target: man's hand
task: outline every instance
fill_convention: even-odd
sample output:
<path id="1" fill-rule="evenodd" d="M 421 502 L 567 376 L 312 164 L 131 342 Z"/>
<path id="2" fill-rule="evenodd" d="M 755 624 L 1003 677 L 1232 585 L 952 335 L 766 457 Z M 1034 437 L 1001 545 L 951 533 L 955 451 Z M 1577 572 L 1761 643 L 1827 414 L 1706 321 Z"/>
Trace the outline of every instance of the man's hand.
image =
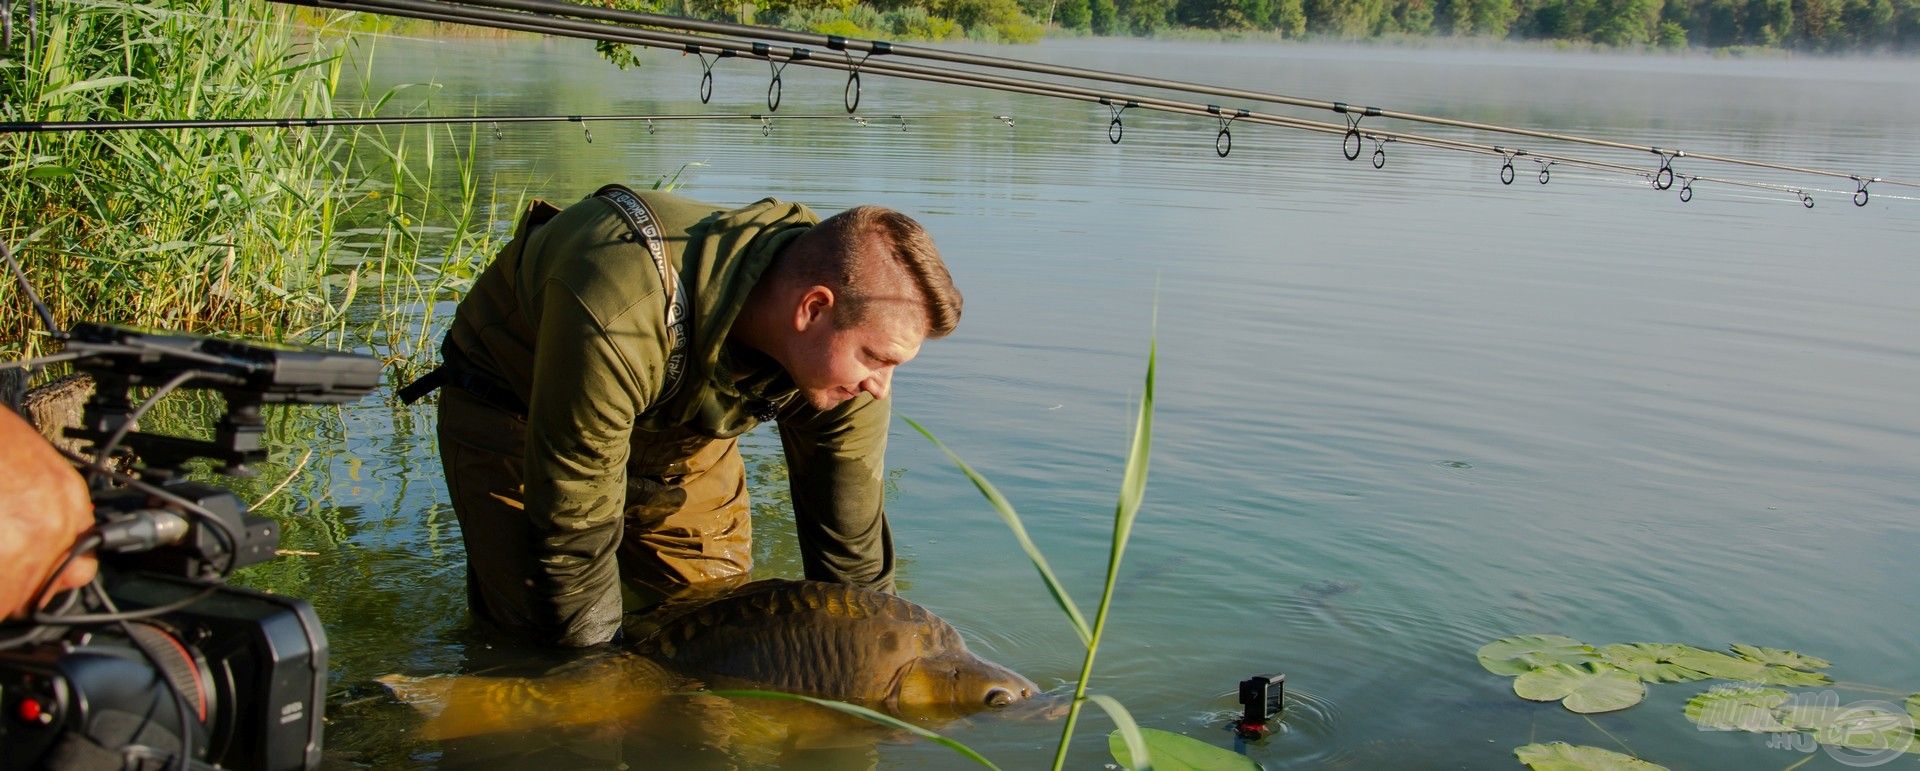
<path id="1" fill-rule="evenodd" d="M 0 408 L 0 619 L 28 614 L 36 592 L 65 557 L 79 535 L 95 523 L 87 487 L 75 469 L 22 418 L 8 409 Z M 53 591 L 76 588 L 91 581 L 96 571 L 95 558 L 89 554 L 76 558 L 53 583 Z"/>

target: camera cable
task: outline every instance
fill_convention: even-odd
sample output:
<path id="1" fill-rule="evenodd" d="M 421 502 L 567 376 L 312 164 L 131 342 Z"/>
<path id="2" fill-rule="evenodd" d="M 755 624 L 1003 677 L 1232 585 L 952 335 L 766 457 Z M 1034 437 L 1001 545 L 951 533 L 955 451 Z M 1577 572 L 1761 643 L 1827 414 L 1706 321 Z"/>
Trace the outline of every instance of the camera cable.
<path id="1" fill-rule="evenodd" d="M 126 417 L 106 442 L 102 443 L 94 458 L 90 472 L 105 469 L 107 460 L 136 424 L 158 400 L 200 374 L 194 370 L 187 370 L 180 373 L 158 388 Z"/>

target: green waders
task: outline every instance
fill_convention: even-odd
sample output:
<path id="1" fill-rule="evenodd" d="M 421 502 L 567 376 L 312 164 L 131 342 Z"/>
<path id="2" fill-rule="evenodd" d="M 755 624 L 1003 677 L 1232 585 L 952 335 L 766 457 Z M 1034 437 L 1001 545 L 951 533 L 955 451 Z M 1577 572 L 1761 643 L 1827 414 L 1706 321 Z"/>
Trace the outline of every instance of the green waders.
<path id="1" fill-rule="evenodd" d="M 616 619 L 623 609 L 644 609 L 693 589 L 744 579 L 752 564 L 750 509 L 738 439 L 716 439 L 688 432 L 651 433 L 636 429 L 627 468 L 626 500 L 617 543 L 617 563 L 626 599 L 615 590 L 595 598 L 576 598 L 568 604 L 588 606 L 590 617 Z M 541 541 L 524 509 L 522 458 L 526 427 L 525 419 L 486 403 L 460 387 L 450 386 L 441 390 L 438 432 L 446 479 L 467 551 L 469 604 L 475 618 L 506 631 L 525 631 L 543 627 L 533 614 L 536 559 L 532 549 Z"/>

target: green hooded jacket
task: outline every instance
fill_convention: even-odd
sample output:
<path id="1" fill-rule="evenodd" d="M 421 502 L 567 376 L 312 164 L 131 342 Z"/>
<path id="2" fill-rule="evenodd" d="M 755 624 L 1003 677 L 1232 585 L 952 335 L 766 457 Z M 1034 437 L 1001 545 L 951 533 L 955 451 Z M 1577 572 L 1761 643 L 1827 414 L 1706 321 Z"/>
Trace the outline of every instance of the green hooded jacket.
<path id="1" fill-rule="evenodd" d="M 694 447 L 710 439 L 737 437 L 760 423 L 754 413 L 778 415 L 806 577 L 891 591 L 895 558 L 882 504 L 889 404 L 864 393 L 828 411 L 812 408 L 773 359 L 725 340 L 752 286 L 782 250 L 820 219 L 807 207 L 770 198 L 733 210 L 666 193 L 642 192 L 641 196 L 660 223 L 670 262 L 686 290 L 690 338 L 684 372 L 671 384 L 665 374 L 669 346 L 664 292 L 657 267 L 610 202 L 591 197 L 560 212 L 542 201 L 529 206 L 513 237 L 457 309 L 448 343 L 469 367 L 494 377 L 529 408 L 524 460 L 525 510 L 541 534 L 537 592 L 553 600 L 556 629 L 571 629 L 586 606 L 618 583 L 616 552 L 627 498 L 627 469 L 637 426 L 650 435 L 678 435 Z"/>

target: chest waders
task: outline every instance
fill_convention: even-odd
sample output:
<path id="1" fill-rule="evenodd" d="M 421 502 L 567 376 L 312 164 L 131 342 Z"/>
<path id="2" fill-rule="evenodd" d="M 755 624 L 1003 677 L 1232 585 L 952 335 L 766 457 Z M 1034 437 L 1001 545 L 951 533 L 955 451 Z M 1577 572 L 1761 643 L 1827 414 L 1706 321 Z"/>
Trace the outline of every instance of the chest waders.
<path id="1" fill-rule="evenodd" d="M 735 438 L 718 439 L 685 429 L 651 431 L 635 426 L 628 445 L 623 513 L 607 535 L 593 541 L 593 556 L 580 566 L 572 586 L 543 586 L 542 562 L 557 559 L 541 546 L 558 536 L 551 521 L 537 523 L 525 509 L 524 485 L 527 414 L 525 404 L 496 378 L 471 366 L 449 339 L 443 365 L 401 391 L 408 403 L 446 384 L 440 400 L 438 433 L 446 480 L 467 552 L 469 605 L 475 619 L 499 630 L 524 633 L 537 640 L 578 646 L 604 642 L 617 630 L 623 608 L 646 608 L 691 589 L 742 578 L 751 568 L 751 525 L 744 466 Z M 594 193 L 620 215 L 629 232 L 620 240 L 644 247 L 659 273 L 666 298 L 664 325 L 669 340 L 659 404 L 667 403 L 686 378 L 692 296 L 668 257 L 661 224 L 645 201 L 624 186 L 610 185 Z"/>

